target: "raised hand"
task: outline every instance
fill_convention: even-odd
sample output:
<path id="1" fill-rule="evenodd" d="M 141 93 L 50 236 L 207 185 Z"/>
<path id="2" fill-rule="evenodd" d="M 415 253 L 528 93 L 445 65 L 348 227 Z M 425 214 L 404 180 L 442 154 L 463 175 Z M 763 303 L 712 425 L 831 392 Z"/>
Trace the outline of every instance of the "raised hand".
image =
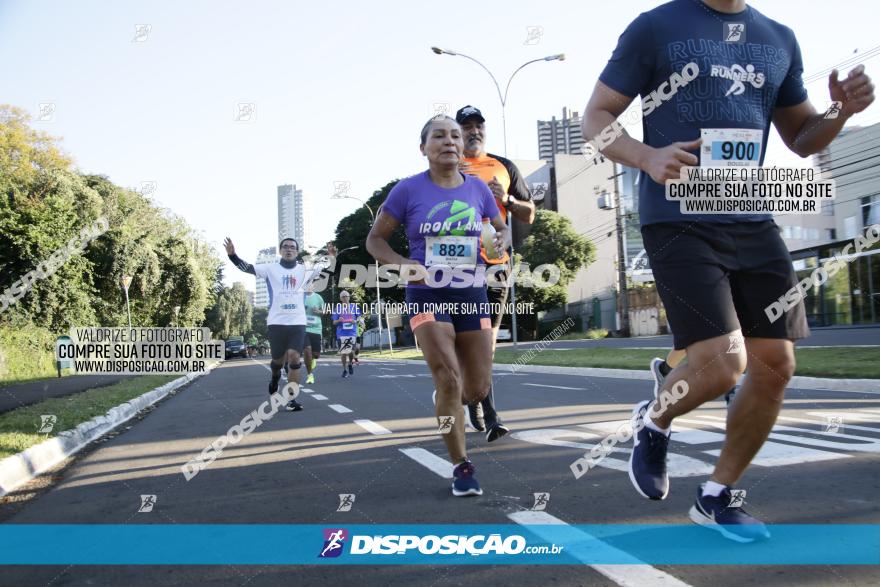
<path id="1" fill-rule="evenodd" d="M 838 101 L 843 103 L 841 114 L 845 117 L 864 111 L 874 100 L 874 86 L 869 77 L 865 73 L 864 65 L 860 64 L 849 72 L 846 78 L 842 81 L 838 79 L 838 70 L 834 69 L 829 76 L 829 93 L 832 101 Z"/>

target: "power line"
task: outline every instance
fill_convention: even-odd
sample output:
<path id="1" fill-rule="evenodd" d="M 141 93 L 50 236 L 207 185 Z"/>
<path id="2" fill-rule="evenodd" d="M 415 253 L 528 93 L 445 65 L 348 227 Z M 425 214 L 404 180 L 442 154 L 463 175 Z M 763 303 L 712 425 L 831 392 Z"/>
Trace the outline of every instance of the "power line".
<path id="1" fill-rule="evenodd" d="M 880 53 L 880 45 L 868 49 L 862 53 L 856 54 L 834 65 L 825 68 L 803 78 L 803 83 L 807 84 L 820 79 L 826 76 L 835 69 L 841 69 L 876 56 Z"/>

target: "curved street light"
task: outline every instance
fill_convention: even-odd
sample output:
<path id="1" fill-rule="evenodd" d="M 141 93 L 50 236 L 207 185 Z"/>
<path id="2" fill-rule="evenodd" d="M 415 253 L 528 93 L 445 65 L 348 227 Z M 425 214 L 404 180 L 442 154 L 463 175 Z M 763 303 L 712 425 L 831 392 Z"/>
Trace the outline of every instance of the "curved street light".
<path id="1" fill-rule="evenodd" d="M 556 54 L 528 61 L 517 68 L 509 77 L 503 94 L 495 77 L 489 69 L 478 60 L 465 54 L 450 50 L 431 46 L 432 51 L 438 55 L 460 56 L 477 64 L 490 76 L 495 86 L 502 108 L 502 119 L 503 135 L 504 157 L 507 158 L 506 113 L 506 106 L 509 89 L 514 76 L 525 67 L 533 63 L 544 61 L 565 61 L 565 53 Z M 511 314 L 512 343 L 516 349 L 518 342 L 516 304 L 516 296 L 515 283 L 511 283 L 510 291 L 511 295 L 510 301 L 514 308 Z M 513 259 L 514 248 L 513 243 L 513 225 L 510 214 L 507 220 L 511 236 L 511 259 Z"/>

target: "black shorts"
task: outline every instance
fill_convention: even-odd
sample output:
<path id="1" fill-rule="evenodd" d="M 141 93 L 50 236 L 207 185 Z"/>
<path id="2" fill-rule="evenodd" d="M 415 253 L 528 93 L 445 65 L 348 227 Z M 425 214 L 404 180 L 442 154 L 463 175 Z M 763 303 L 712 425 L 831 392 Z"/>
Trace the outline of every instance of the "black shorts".
<path id="1" fill-rule="evenodd" d="M 285 356 L 286 350 L 293 350 L 297 352 L 301 352 L 305 343 L 306 326 L 304 325 L 268 325 L 267 330 L 268 338 L 270 346 L 272 360 L 278 360 Z"/>
<path id="2" fill-rule="evenodd" d="M 486 292 L 485 287 L 448 288 L 425 288 L 407 287 L 406 292 L 406 300 L 410 313 L 410 327 L 414 333 L 419 326 L 429 322 L 445 322 L 452 325 L 456 333 L 478 330 L 491 329 Z M 454 313 L 457 305 L 461 311 Z M 448 308 L 449 312 L 439 311 Z"/>
<path id="3" fill-rule="evenodd" d="M 506 305 L 509 295 L 510 287 L 487 287 L 487 297 L 491 307 L 490 316 L 493 329 L 500 328 L 501 321 L 505 312 L 496 312 L 496 309 L 502 308 Z M 509 268 L 496 273 L 496 279 L 504 283 L 508 283 L 509 275 Z"/>
<path id="4" fill-rule="evenodd" d="M 304 342 L 303 349 L 304 351 L 307 347 L 311 347 L 312 353 L 315 354 L 320 354 L 322 347 L 322 335 L 318 333 L 306 332 L 306 338 Z"/>
<path id="5" fill-rule="evenodd" d="M 665 307 L 676 349 L 684 349 L 695 343 L 727 334 L 739 328 L 746 337 L 796 340 L 810 335 L 803 300 L 772 322 L 765 310 L 798 283 L 790 255 L 780 235 L 778 226 L 771 220 L 753 222 L 722 223 L 690 222 L 659 223 L 643 226 L 641 230 L 658 292 Z"/>

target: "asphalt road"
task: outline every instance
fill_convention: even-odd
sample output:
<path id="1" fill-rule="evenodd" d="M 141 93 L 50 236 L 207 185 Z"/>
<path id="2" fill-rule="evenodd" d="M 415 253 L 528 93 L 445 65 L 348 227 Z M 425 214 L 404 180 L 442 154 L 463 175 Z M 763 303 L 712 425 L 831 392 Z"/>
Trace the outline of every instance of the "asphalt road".
<path id="1" fill-rule="evenodd" d="M 721 402 L 709 404 L 677 423 L 671 451 L 672 491 L 667 501 L 651 503 L 635 493 L 625 472 L 628 444 L 578 480 L 568 466 L 622 420 L 628 419 L 632 405 L 651 393 L 648 382 L 563 375 L 516 373 L 495 376 L 500 411 L 515 434 L 490 445 L 475 431 L 468 434 L 469 451 L 484 490 L 482 498 L 452 498 L 448 480 L 428 467 L 426 453 L 448 460 L 432 414 L 432 384 L 424 366 L 384 362 L 364 363 L 349 380 L 340 378 L 337 363 L 321 362 L 317 383 L 299 397 L 306 409 L 301 412 L 280 412 L 187 483 L 179 467 L 265 400 L 268 372 L 262 362 L 233 359 L 163 403 L 128 430 L 92 448 L 60 474 L 55 486 L 22 505 L 0 507 L 3 523 L 148 524 L 343 524 L 462 523 L 512 524 L 511 515 L 532 508 L 536 491 L 550 493 L 546 513 L 567 524 L 684 524 L 697 487 L 710 471 L 711 451 L 719 449 L 725 408 Z M 655 566 L 651 583 L 632 578 L 646 568 L 619 567 L 611 578 L 589 566 L 296 566 L 104 566 L 3 567 L 0 571 L 1 585 L 342 585 L 658 585 L 683 584 L 704 587 L 755 585 L 878 585 L 877 569 L 864 566 Z M 879 523 L 880 394 L 790 389 L 775 436 L 741 482 L 749 511 L 770 523 Z M 357 495 L 351 512 L 336 512 L 342 492 Z M 157 496 L 153 512 L 138 512 L 144 494 Z M 842 415 L 843 430 L 828 431 L 828 414 Z M 705 539 L 724 545 L 724 539 L 707 530 Z"/>

